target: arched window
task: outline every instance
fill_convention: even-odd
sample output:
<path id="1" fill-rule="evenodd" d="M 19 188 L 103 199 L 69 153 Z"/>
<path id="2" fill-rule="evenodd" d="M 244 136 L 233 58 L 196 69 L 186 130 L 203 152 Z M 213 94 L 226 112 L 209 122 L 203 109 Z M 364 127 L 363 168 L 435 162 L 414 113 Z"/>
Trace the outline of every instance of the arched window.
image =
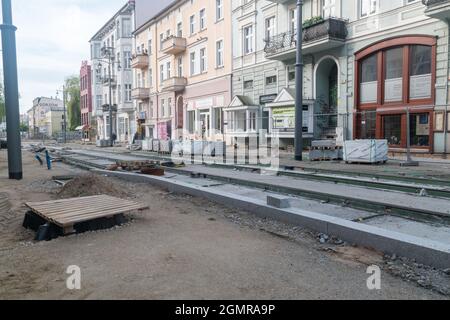
<path id="1" fill-rule="evenodd" d="M 434 93 L 433 86 L 435 78 L 435 72 L 436 38 L 427 36 L 410 36 L 391 39 L 377 43 L 360 51 L 356 55 L 357 80 L 356 95 L 356 104 L 361 107 L 380 106 L 396 104 L 407 105 L 430 104 L 434 103 Z"/>

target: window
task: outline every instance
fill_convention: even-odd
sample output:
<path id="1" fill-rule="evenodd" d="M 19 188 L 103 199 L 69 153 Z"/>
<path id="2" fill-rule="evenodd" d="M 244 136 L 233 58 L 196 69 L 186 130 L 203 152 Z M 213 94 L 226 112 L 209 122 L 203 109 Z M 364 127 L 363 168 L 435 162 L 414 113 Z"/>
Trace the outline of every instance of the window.
<path id="1" fill-rule="evenodd" d="M 131 52 L 129 51 L 124 51 L 124 68 L 126 69 L 130 69 L 131 67 Z"/>
<path id="2" fill-rule="evenodd" d="M 191 52 L 190 55 L 190 76 L 195 75 L 196 72 L 195 67 L 195 63 L 196 57 L 195 52 Z"/>
<path id="3" fill-rule="evenodd" d="M 247 80 L 245 81 L 244 82 L 244 88 L 245 90 L 249 90 L 253 89 L 253 80 Z"/>
<path id="4" fill-rule="evenodd" d="M 335 0 L 323 0 L 323 17 L 326 18 L 331 17 L 335 17 L 336 15 L 336 9 Z"/>
<path id="5" fill-rule="evenodd" d="M 165 100 L 163 99 L 161 99 L 161 115 L 164 119 L 165 115 Z"/>
<path id="6" fill-rule="evenodd" d="M 402 101 L 403 95 L 403 48 L 401 47 L 399 48 L 390 49 L 385 51 L 385 81 L 384 98 L 385 102 Z"/>
<path id="7" fill-rule="evenodd" d="M 402 145 L 401 122 L 402 115 L 390 115 L 388 116 L 383 116 L 383 131 L 385 139 L 387 139 L 390 145 Z"/>
<path id="8" fill-rule="evenodd" d="M 373 14 L 376 14 L 378 10 L 378 0 L 360 0 L 360 17 L 366 17 Z"/>
<path id="9" fill-rule="evenodd" d="M 410 99 L 418 99 L 431 98 L 432 92 L 432 74 L 431 70 L 432 66 L 432 47 L 428 46 L 418 45 L 413 45 L 410 49 Z"/>
<path id="10" fill-rule="evenodd" d="M 289 12 L 289 20 L 290 30 L 288 31 L 294 32 L 296 30 L 297 26 L 297 13 L 296 9 L 291 9 Z"/>
<path id="11" fill-rule="evenodd" d="M 167 79 L 170 79 L 171 77 L 171 64 L 172 63 L 168 62 L 166 64 L 166 71 Z"/>
<path id="12" fill-rule="evenodd" d="M 125 102 L 131 102 L 132 100 L 132 85 L 130 84 L 125 84 Z"/>
<path id="13" fill-rule="evenodd" d="M 182 37 L 183 35 L 182 26 L 182 22 L 179 22 L 177 25 L 177 37 Z"/>
<path id="14" fill-rule="evenodd" d="M 122 36 L 126 38 L 130 38 L 132 35 L 132 28 L 131 19 L 125 18 L 127 19 L 123 19 L 122 22 L 123 29 L 122 30 Z"/>
<path id="15" fill-rule="evenodd" d="M 377 92 L 378 88 L 377 73 L 377 68 L 378 56 L 375 54 L 365 59 L 361 62 L 360 73 L 360 103 L 373 103 L 377 102 Z"/>
<path id="16" fill-rule="evenodd" d="M 163 45 L 164 39 L 164 33 L 161 33 L 160 36 L 160 50 L 161 50 Z"/>
<path id="17" fill-rule="evenodd" d="M 207 49 L 203 48 L 201 49 L 200 50 L 200 73 L 202 73 L 206 72 L 207 68 L 206 55 L 206 50 Z"/>
<path id="18" fill-rule="evenodd" d="M 165 80 L 164 75 L 164 66 L 162 63 L 160 66 L 160 77 L 161 81 L 164 81 Z"/>
<path id="19" fill-rule="evenodd" d="M 153 85 L 153 70 L 151 67 L 148 72 L 148 77 L 149 87 L 152 87 Z"/>
<path id="20" fill-rule="evenodd" d="M 182 57 L 178 57 L 177 61 L 178 63 L 178 77 L 183 77 L 183 59 Z"/>
<path id="21" fill-rule="evenodd" d="M 265 32 L 265 36 L 267 40 L 271 38 L 275 35 L 275 17 L 270 17 L 265 20 L 265 27 L 266 31 Z"/>
<path id="22" fill-rule="evenodd" d="M 172 115 L 172 98 L 168 98 L 168 117 L 171 117 Z"/>
<path id="23" fill-rule="evenodd" d="M 192 15 L 190 18 L 190 35 L 193 35 L 195 32 L 195 15 Z"/>
<path id="24" fill-rule="evenodd" d="M 218 68 L 223 67 L 224 63 L 223 48 L 223 40 L 220 40 L 216 42 L 216 67 Z"/>
<path id="25" fill-rule="evenodd" d="M 276 84 L 277 80 L 277 76 L 273 75 L 274 76 L 270 76 L 266 77 L 266 81 L 265 82 L 267 86 Z"/>
<path id="26" fill-rule="evenodd" d="M 200 24 L 200 30 L 204 30 L 206 27 L 206 16 L 205 11 L 206 13 L 205 9 L 201 9 L 203 10 L 200 10 L 199 14 Z"/>
<path id="27" fill-rule="evenodd" d="M 253 53 L 254 50 L 253 45 L 253 26 L 248 26 L 244 28 L 244 33 L 243 31 L 244 37 L 244 54 L 248 54 Z"/>
<path id="28" fill-rule="evenodd" d="M 152 40 L 150 40 L 152 39 L 148 40 L 148 54 L 151 55 L 152 55 Z"/>
<path id="29" fill-rule="evenodd" d="M 222 19 L 223 17 L 223 0 L 216 0 L 216 21 L 218 21 Z"/>

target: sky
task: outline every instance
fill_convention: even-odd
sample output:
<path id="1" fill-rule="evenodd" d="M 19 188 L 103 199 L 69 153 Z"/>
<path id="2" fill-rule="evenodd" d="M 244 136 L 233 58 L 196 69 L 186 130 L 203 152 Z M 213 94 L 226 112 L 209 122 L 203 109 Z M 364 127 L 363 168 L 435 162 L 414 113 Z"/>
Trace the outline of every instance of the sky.
<path id="1" fill-rule="evenodd" d="M 80 74 L 81 61 L 90 59 L 90 51 L 89 40 L 126 2 L 126 0 L 12 0 L 13 12 L 13 23 L 18 29 L 16 33 L 20 100 L 20 106 L 22 114 L 31 108 L 33 99 L 40 96 L 55 97 L 57 89 L 61 88 L 67 76 Z"/>

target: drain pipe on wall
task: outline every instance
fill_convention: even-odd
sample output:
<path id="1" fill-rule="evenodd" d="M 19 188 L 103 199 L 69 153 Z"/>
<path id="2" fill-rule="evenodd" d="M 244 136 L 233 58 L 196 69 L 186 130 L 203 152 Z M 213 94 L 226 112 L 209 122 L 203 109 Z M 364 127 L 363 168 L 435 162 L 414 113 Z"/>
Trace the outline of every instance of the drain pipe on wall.
<path id="1" fill-rule="evenodd" d="M 444 159 L 448 158 L 447 157 L 447 153 L 448 149 L 447 147 L 448 137 L 450 131 L 448 118 L 448 104 L 450 103 L 449 99 L 449 95 L 450 69 L 450 18 L 446 18 L 447 28 L 447 50 L 448 56 L 447 63 L 446 84 L 446 102 L 445 106 L 444 123 Z"/>

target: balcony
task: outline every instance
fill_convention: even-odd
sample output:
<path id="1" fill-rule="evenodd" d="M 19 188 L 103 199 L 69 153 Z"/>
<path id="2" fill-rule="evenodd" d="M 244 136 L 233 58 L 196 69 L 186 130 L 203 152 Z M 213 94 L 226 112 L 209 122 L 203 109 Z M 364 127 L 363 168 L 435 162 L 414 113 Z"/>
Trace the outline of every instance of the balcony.
<path id="1" fill-rule="evenodd" d="M 344 45 L 348 33 L 346 25 L 346 21 L 335 18 L 329 18 L 325 20 L 321 20 L 313 24 L 303 27 L 303 54 L 309 54 L 317 52 L 329 50 Z M 282 61 L 295 59 L 296 51 L 296 31 L 292 31 L 279 34 L 267 40 L 265 48 L 266 58 L 269 59 Z"/>
<path id="2" fill-rule="evenodd" d="M 104 86 L 109 86 L 110 80 L 110 78 L 107 76 L 102 78 L 102 82 Z M 113 75 L 114 76 L 111 76 L 111 84 L 113 87 L 117 86 L 117 76 Z"/>
<path id="3" fill-rule="evenodd" d="M 136 88 L 132 90 L 132 99 L 137 100 L 144 100 L 149 99 L 150 93 L 150 89 L 148 88 Z"/>
<path id="4" fill-rule="evenodd" d="M 162 90 L 166 92 L 176 92 L 183 91 L 185 88 L 187 84 L 187 79 L 183 77 L 172 77 L 162 82 Z"/>
<path id="5" fill-rule="evenodd" d="M 137 69 L 146 69 L 149 65 L 149 57 L 147 54 L 143 54 L 141 53 L 133 56 L 131 62 L 131 67 Z"/>
<path id="6" fill-rule="evenodd" d="M 161 45 L 161 49 L 162 53 L 167 54 L 175 55 L 184 52 L 186 49 L 187 44 L 186 43 L 186 38 L 180 37 L 171 36 L 163 41 Z"/>
<path id="7" fill-rule="evenodd" d="M 450 15 L 450 0 L 422 0 L 423 4 L 426 6 L 425 13 L 427 16 L 445 21 L 445 20 L 449 19 Z"/>

